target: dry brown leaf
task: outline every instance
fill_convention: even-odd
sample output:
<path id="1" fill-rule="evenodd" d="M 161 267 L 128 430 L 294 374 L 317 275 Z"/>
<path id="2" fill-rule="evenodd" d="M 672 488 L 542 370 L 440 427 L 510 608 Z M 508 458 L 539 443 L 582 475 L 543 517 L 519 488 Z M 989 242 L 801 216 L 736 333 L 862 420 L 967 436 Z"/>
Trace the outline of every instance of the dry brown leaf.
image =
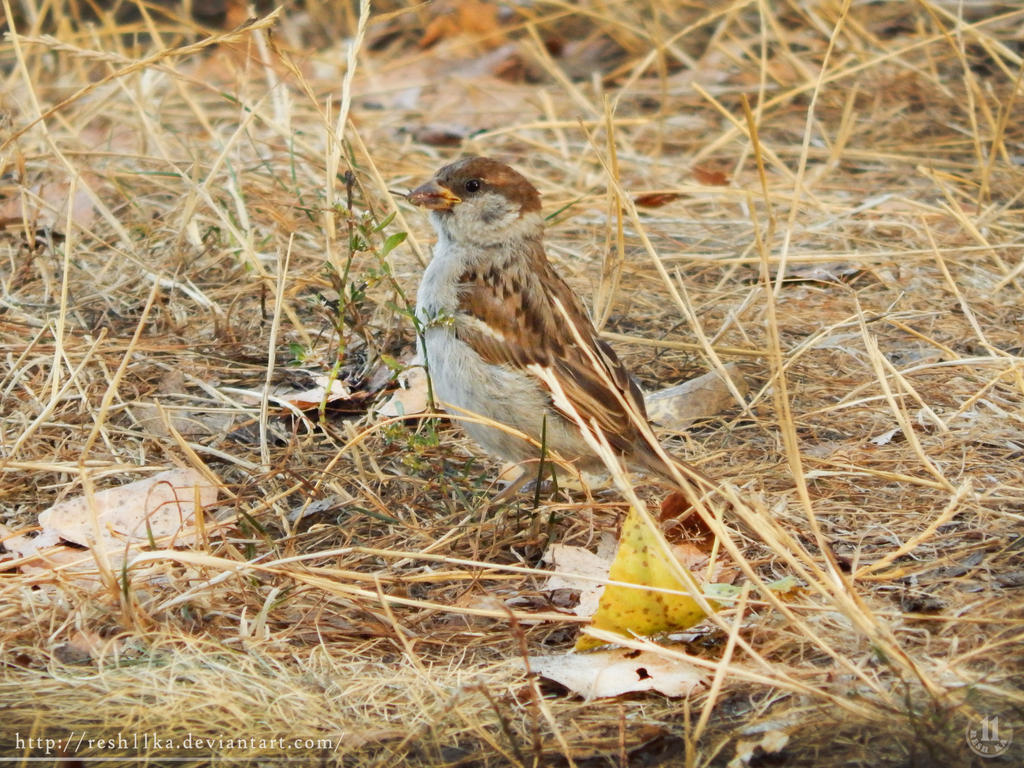
<path id="1" fill-rule="evenodd" d="M 728 175 L 723 171 L 701 166 L 695 166 L 692 170 L 695 178 L 700 184 L 708 186 L 727 186 L 730 181 Z"/>
<path id="2" fill-rule="evenodd" d="M 657 208 L 665 205 L 682 197 L 682 193 L 662 192 L 656 192 L 654 193 L 642 194 L 634 198 L 634 203 L 640 207 L 651 208 Z"/>
<path id="3" fill-rule="evenodd" d="M 421 48 L 427 48 L 442 40 L 464 35 L 479 36 L 486 45 L 495 46 L 504 42 L 501 35 L 495 34 L 499 30 L 498 7 L 482 0 L 459 0 L 453 3 L 434 5 L 435 18 L 428 24 L 419 43 Z"/>
<path id="4" fill-rule="evenodd" d="M 705 583 L 732 584 L 739 577 L 739 570 L 732 563 L 728 555 L 721 552 L 715 553 L 716 560 L 709 574 L 708 569 L 716 540 L 715 536 L 700 516 L 692 514 L 692 507 L 681 492 L 673 492 L 662 501 L 659 519 L 662 530 L 674 556 L 700 581 Z"/>
<path id="5" fill-rule="evenodd" d="M 416 142 L 430 146 L 451 147 L 459 147 L 469 133 L 467 128 L 460 126 L 428 125 L 416 129 L 413 133 L 413 137 Z"/>
<path id="6" fill-rule="evenodd" d="M 683 493 L 677 491 L 671 493 L 663 500 L 661 504 L 659 521 L 661 522 L 664 528 L 666 522 L 676 523 L 689 517 L 692 512 L 692 506 Z"/>

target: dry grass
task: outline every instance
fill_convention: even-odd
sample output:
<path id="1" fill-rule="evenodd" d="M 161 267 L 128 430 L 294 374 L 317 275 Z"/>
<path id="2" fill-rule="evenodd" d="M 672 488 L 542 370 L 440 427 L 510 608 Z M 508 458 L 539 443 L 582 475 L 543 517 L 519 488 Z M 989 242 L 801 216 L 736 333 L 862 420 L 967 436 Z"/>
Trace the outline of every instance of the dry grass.
<path id="1" fill-rule="evenodd" d="M 529 2 L 499 20 L 467 11 L 439 29 L 436 7 L 380 3 L 368 24 L 347 4 L 307 3 L 218 38 L 170 12 L 139 4 L 107 18 L 74 1 L 11 7 L 19 34 L 4 38 L 0 118 L 0 352 L 0 515 L 9 530 L 32 530 L 39 510 L 91 483 L 106 488 L 171 465 L 193 465 L 219 480 L 227 498 L 203 547 L 152 556 L 98 587 L 61 573 L 0 572 L 2 754 L 28 755 L 19 738 L 137 738 L 127 753 L 158 765 L 163 757 L 270 759 L 298 754 L 331 765 L 724 765 L 763 728 L 789 734 L 781 765 L 971 765 L 963 730 L 969 719 L 995 714 L 1024 732 L 1022 589 L 1024 574 L 1024 12 L 1014 3 L 809 3 Z M 622 519 L 619 496 L 561 496 L 497 507 L 489 502 L 495 468 L 445 422 L 381 423 L 365 416 L 368 398 L 354 400 L 350 413 L 284 413 L 262 393 L 331 372 L 373 397 L 414 340 L 406 310 L 430 247 L 427 223 L 397 195 L 461 152 L 489 153 L 516 163 L 544 192 L 553 259 L 593 303 L 609 337 L 648 388 L 661 387 L 738 360 L 754 384 L 751 402 L 678 438 L 674 450 L 734 489 L 746 503 L 726 519 L 728 545 L 752 581 L 796 574 L 807 587 L 786 604 L 754 589 L 742 615 L 729 611 L 685 652 L 720 675 L 712 691 L 682 702 L 651 696 L 585 703 L 523 676 L 521 654 L 564 651 L 575 636 L 530 570 L 549 539 L 584 545 Z M 190 751 L 152 742 L 189 736 L 258 741 Z M 634 198 L 662 191 L 678 197 L 658 208 L 636 208 Z M 430 144 L 441 128 L 464 136 L 457 149 Z M 258 740 L 329 739 L 296 751 Z M 984 764 L 1020 764 L 1024 734 L 1005 757 Z M 385 238 L 401 231 L 409 239 L 382 258 Z M 511 612 L 545 612 L 550 620 L 527 624 Z M 98 757 L 112 752 L 85 745 L 68 754 Z M 420 49 L 425 28 L 442 39 Z"/>

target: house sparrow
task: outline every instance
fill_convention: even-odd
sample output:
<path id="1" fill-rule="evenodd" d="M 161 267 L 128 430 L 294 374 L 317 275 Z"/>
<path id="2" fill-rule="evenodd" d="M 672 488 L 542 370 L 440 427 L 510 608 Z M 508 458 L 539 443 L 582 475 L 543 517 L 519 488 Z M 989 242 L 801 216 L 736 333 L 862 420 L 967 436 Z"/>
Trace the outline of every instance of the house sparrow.
<path id="1" fill-rule="evenodd" d="M 507 165 L 487 157 L 468 157 L 441 168 L 432 179 L 407 195 L 410 202 L 428 209 L 438 240 L 419 287 L 416 312 L 422 331 L 418 356 L 426 362 L 436 398 L 455 409 L 512 427 L 585 470 L 604 470 L 604 464 L 585 441 L 577 422 L 554 402 L 548 378 L 552 376 L 584 422 L 598 427 L 611 447 L 630 467 L 672 478 L 663 459 L 655 453 L 656 440 L 647 425 L 643 394 L 609 345 L 600 339 L 579 297 L 554 270 L 545 255 L 540 193 L 525 177 Z M 462 426 L 489 454 L 517 463 L 540 457 L 538 445 L 496 427 L 466 420 Z M 685 476 L 700 476 L 697 471 L 680 464 Z"/>

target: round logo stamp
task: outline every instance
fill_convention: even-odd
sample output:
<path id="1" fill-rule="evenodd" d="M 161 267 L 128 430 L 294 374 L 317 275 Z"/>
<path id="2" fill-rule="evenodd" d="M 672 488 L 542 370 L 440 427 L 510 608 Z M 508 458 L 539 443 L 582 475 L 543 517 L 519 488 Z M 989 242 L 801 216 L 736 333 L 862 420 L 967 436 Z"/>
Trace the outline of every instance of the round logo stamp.
<path id="1" fill-rule="evenodd" d="M 982 718 L 978 723 L 970 722 L 965 729 L 965 739 L 970 749 L 979 756 L 985 758 L 997 757 L 1005 753 L 1012 742 L 1013 733 L 1012 729 L 1008 723 L 1001 722 L 998 716 Z"/>

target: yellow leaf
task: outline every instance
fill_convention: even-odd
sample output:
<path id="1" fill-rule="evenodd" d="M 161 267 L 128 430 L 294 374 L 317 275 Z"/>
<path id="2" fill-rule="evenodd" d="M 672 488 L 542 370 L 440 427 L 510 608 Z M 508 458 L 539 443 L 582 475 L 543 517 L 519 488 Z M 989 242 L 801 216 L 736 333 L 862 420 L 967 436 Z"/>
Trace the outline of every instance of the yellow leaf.
<path id="1" fill-rule="evenodd" d="M 696 584 L 688 570 L 671 556 L 669 547 L 662 534 L 650 517 L 631 509 L 622 529 L 617 553 L 609 574 L 610 581 L 646 586 L 652 589 L 640 589 L 614 584 L 606 587 L 591 623 L 595 628 L 607 630 L 628 637 L 634 635 L 642 636 L 684 629 L 701 621 L 706 615 L 696 600 L 686 594 L 671 594 L 663 590 L 686 592 Z M 575 650 L 587 650 L 605 643 L 581 633 Z"/>

